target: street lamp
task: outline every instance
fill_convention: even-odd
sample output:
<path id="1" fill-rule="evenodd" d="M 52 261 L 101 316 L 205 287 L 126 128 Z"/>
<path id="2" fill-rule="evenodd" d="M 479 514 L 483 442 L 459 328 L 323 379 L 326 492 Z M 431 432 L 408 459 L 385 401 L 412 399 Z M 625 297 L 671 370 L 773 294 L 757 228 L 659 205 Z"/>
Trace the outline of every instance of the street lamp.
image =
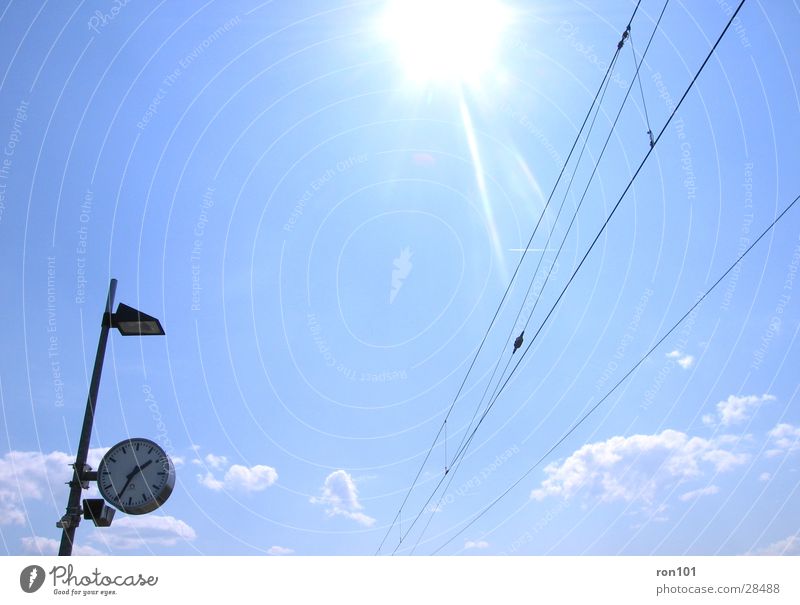
<path id="1" fill-rule="evenodd" d="M 58 556 L 68 556 L 72 553 L 75 531 L 80 522 L 83 511 L 81 504 L 82 489 L 88 489 L 89 481 L 97 481 L 97 475 L 87 464 L 88 453 L 105 351 L 110 328 L 115 327 L 123 336 L 165 335 L 159 320 L 126 305 L 120 303 L 116 313 L 112 313 L 117 283 L 117 279 L 111 279 L 101 329 L 76 459 L 74 466 L 73 479 L 69 482 L 70 490 L 66 513 L 56 525 L 63 530 Z M 101 523 L 97 523 L 104 511 L 97 511 L 89 516 L 99 525 L 109 525 L 112 514 Z M 93 501 L 88 501 L 90 511 L 95 510 Z"/>

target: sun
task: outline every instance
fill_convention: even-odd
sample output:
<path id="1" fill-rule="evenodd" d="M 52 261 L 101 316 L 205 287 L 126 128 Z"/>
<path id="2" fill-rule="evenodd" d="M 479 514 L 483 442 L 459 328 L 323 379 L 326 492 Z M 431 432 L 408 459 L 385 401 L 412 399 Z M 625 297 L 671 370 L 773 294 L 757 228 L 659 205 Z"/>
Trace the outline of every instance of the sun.
<path id="1" fill-rule="evenodd" d="M 398 58 L 408 78 L 419 83 L 449 83 L 477 85 L 482 77 L 495 66 L 498 47 L 503 32 L 509 24 L 511 16 L 510 10 L 498 0 L 391 0 L 381 19 L 381 35 L 394 45 Z"/>

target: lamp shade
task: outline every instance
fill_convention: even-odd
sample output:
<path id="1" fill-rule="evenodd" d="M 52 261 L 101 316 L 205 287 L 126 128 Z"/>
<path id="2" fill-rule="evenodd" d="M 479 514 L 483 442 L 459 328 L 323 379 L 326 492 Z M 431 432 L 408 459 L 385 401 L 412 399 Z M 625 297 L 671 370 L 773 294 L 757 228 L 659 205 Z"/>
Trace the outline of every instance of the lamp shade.
<path id="1" fill-rule="evenodd" d="M 111 325 L 117 328 L 123 336 L 164 335 L 165 333 L 158 319 L 141 312 L 120 302 L 116 312 L 112 316 Z"/>

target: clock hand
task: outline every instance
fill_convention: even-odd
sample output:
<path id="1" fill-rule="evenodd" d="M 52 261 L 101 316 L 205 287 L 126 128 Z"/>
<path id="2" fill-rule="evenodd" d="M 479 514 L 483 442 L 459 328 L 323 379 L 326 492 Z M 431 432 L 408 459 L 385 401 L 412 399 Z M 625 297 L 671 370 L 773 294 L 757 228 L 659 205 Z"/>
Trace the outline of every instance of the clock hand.
<path id="1" fill-rule="evenodd" d="M 152 463 L 154 461 L 151 459 L 141 465 L 137 465 L 126 477 L 126 481 L 122 489 L 118 493 L 119 497 L 123 494 L 130 484 L 134 476 Z"/>
<path id="2" fill-rule="evenodd" d="M 135 469 L 130 473 L 126 477 L 126 481 L 122 489 L 117 492 L 117 497 L 121 497 L 131 482 L 137 471 L 141 470 L 138 464 Z"/>

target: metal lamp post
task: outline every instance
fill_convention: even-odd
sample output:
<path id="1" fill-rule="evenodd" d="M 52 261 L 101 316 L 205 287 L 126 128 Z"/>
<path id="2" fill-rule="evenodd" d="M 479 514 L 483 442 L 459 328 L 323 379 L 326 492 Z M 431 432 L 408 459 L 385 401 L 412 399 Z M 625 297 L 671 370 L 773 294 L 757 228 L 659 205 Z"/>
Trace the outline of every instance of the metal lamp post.
<path id="1" fill-rule="evenodd" d="M 58 556 L 68 556 L 72 553 L 75 531 L 80 522 L 82 513 L 81 502 L 82 489 L 88 489 L 89 481 L 97 481 L 97 475 L 87 464 L 88 452 L 107 341 L 110 328 L 115 327 L 123 336 L 164 335 L 165 333 L 158 319 L 140 312 L 120 302 L 116 314 L 112 312 L 117 283 L 117 279 L 111 279 L 108 294 L 87 401 L 72 480 L 69 483 L 70 489 L 66 513 L 56 525 L 63 530 Z"/>

